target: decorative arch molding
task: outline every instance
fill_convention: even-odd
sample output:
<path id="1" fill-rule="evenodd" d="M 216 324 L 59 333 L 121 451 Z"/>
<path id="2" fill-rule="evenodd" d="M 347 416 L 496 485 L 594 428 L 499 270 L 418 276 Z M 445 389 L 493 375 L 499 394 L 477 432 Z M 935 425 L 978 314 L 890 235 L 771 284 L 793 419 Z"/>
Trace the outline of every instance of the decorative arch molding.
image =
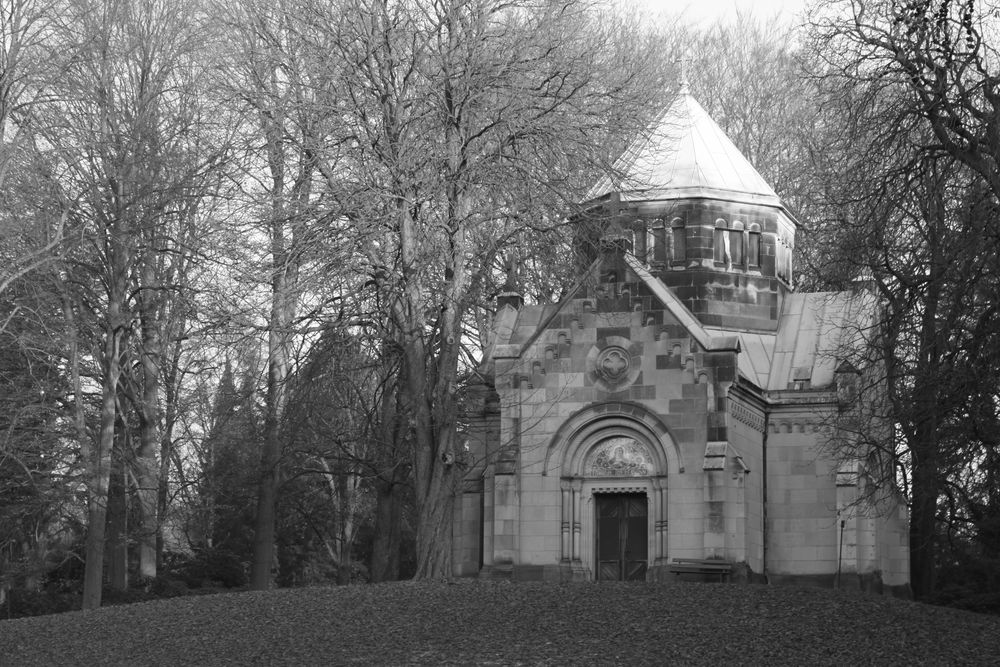
<path id="1" fill-rule="evenodd" d="M 571 415 L 556 432 L 547 448 L 542 475 L 554 473 L 564 477 L 584 477 L 587 456 L 594 447 L 605 440 L 616 437 L 630 437 L 644 445 L 652 457 L 653 469 L 649 472 L 653 476 L 684 472 L 676 443 L 661 419 L 639 404 L 621 401 L 603 403 L 586 407 Z"/>

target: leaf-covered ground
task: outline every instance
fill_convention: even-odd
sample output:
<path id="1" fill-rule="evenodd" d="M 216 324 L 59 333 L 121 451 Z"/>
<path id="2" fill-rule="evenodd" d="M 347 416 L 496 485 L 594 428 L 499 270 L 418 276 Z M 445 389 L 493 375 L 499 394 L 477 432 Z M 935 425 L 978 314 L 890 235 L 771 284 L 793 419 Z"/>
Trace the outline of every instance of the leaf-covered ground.
<path id="1" fill-rule="evenodd" d="M 339 665 L 343 664 L 426 665 L 814 664 L 1000 664 L 1000 618 L 894 599 L 822 589 L 718 584 L 535 584 L 496 582 L 414 583 L 297 589 L 182 598 L 41 617 L 0 621 L 0 666 L 29 665 Z"/>

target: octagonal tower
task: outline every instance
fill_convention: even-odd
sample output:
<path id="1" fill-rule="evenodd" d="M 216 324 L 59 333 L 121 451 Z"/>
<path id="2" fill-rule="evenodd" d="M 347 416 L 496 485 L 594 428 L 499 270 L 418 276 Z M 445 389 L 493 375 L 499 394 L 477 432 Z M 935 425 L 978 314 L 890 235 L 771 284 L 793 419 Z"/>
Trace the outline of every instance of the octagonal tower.
<path id="1" fill-rule="evenodd" d="M 675 101 L 617 161 L 614 178 L 604 178 L 590 192 L 584 213 L 578 217 L 578 249 L 585 260 L 593 259 L 600 237 L 610 233 L 624 233 L 631 242 L 632 253 L 669 287 L 704 325 L 755 331 L 775 331 L 785 295 L 792 289 L 792 254 L 796 222 L 769 185 L 693 97 L 683 84 Z"/>

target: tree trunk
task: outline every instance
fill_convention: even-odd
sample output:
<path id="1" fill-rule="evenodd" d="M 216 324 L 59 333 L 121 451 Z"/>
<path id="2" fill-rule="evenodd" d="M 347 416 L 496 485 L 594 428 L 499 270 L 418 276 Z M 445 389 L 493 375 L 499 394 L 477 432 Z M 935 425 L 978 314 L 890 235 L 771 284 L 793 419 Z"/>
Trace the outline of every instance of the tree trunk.
<path id="1" fill-rule="evenodd" d="M 454 573 L 452 560 L 454 495 L 451 491 L 452 474 L 442 471 L 429 486 L 422 503 L 418 505 L 418 525 L 416 545 L 417 559 L 416 579 L 450 579 Z"/>
<path id="2" fill-rule="evenodd" d="M 124 591 L 128 589 L 128 536 L 127 481 L 120 443 L 112 458 L 112 474 L 110 479 L 108 496 L 107 539 L 107 573 L 110 586 L 113 590 Z"/>
<path id="3" fill-rule="evenodd" d="M 447 393 L 427 392 L 431 384 L 424 371 L 425 358 L 423 352 L 409 351 L 411 356 L 408 362 L 407 382 L 410 395 L 418 398 L 411 404 L 414 423 L 414 478 L 417 525 L 416 545 L 417 559 L 415 579 L 449 579 L 452 575 L 452 525 L 456 466 L 454 445 L 456 408 L 452 399 Z M 422 342 L 418 342 L 413 348 L 422 348 Z M 433 395 L 429 398 L 422 398 L 428 393 Z"/>
<path id="4" fill-rule="evenodd" d="M 158 484 L 156 495 L 156 508 L 158 519 L 155 540 L 155 550 L 156 572 L 160 573 L 164 565 L 164 555 L 165 545 L 163 533 L 163 520 L 166 515 L 169 497 L 169 485 L 170 459 L 172 451 L 172 441 L 166 430 L 161 440 L 159 465 Z"/>
<path id="5" fill-rule="evenodd" d="M 924 214 L 929 227 L 926 235 L 928 282 L 924 295 L 911 403 L 913 411 L 911 415 L 912 430 L 910 444 L 912 467 L 912 486 L 910 532 L 911 587 L 917 599 L 925 598 L 933 592 L 935 580 L 937 505 L 940 489 L 938 481 L 942 472 L 938 467 L 942 462 L 941 421 L 939 410 L 946 410 L 940 405 L 942 380 L 947 374 L 947 366 L 942 357 L 944 350 L 939 337 L 939 319 L 946 273 L 951 269 L 944 253 L 947 231 L 941 198 L 933 195 L 926 204 Z"/>
<path id="6" fill-rule="evenodd" d="M 422 318 L 411 320 L 406 328 L 408 339 L 403 352 L 404 375 L 410 414 L 413 421 L 413 472 L 417 521 L 417 564 L 415 579 L 449 579 L 452 575 L 452 524 L 457 467 L 454 443 L 457 421 L 457 408 L 454 397 L 460 339 L 459 312 L 462 279 L 461 265 L 453 264 L 452 283 L 449 288 L 451 298 L 440 314 L 437 326 L 441 343 L 436 357 L 428 349 L 421 334 L 424 328 Z M 418 281 L 410 280 L 408 313 L 417 313 L 422 309 Z M 408 233 L 413 234 L 413 222 L 410 218 L 401 237 L 404 261 L 407 257 Z M 464 254 L 464 246 L 460 243 L 455 246 Z"/>
<path id="7" fill-rule="evenodd" d="M 404 465 L 409 432 L 399 418 L 401 407 L 407 402 L 401 397 L 394 345 L 384 345 L 383 350 L 383 391 L 381 395 L 380 418 L 378 426 L 378 449 L 374 452 L 380 472 L 375 479 L 376 507 L 370 576 L 372 582 L 397 581 L 400 576 L 400 553 L 402 541 L 403 487 L 407 480 L 408 467 Z"/>
<path id="8" fill-rule="evenodd" d="M 433 366 L 435 360 L 428 353 L 421 334 L 423 329 L 422 322 L 414 322 L 407 327 L 410 339 L 404 348 L 405 388 L 409 402 L 409 413 L 413 422 L 413 474 L 417 523 L 417 568 L 414 576 L 418 579 L 451 578 L 452 531 L 451 526 L 453 501 L 452 494 L 454 453 L 450 446 L 455 427 L 453 405 L 441 404 L 442 396 L 435 391 L 436 385 L 428 374 L 427 366 Z M 409 313 L 419 311 L 420 299 L 411 295 Z M 438 369 L 446 363 L 439 360 Z"/>
<path id="9" fill-rule="evenodd" d="M 271 573 L 274 557 L 277 492 L 279 481 L 279 465 L 281 448 L 278 419 L 272 406 L 274 378 L 269 381 L 268 415 L 266 419 L 264 440 L 262 449 L 255 521 L 255 527 L 250 585 L 253 590 L 265 590 L 270 587 L 272 579 Z"/>
<path id="10" fill-rule="evenodd" d="M 159 399 L 161 344 L 160 324 L 158 320 L 153 257 L 144 257 L 142 271 L 143 291 L 140 304 L 140 320 L 141 326 L 140 359 L 142 371 L 142 394 L 140 404 L 140 445 L 137 458 L 137 490 L 140 524 L 137 533 L 139 549 L 139 578 L 144 579 L 154 579 L 157 575 L 157 537 L 158 533 L 157 498 L 159 487 L 159 468 L 156 457 L 160 448 Z"/>
<path id="11" fill-rule="evenodd" d="M 268 378 L 264 435 L 262 447 L 251 574 L 251 589 L 264 590 L 270 587 L 274 550 L 278 487 L 280 482 L 281 436 L 281 420 L 287 398 L 287 382 L 289 371 L 287 340 L 294 303 L 284 265 L 286 256 L 283 245 L 283 223 L 277 218 L 272 226 L 272 255 L 273 259 L 272 296 L 268 349 Z"/>
<path id="12" fill-rule="evenodd" d="M 85 550 L 85 570 L 82 608 L 86 610 L 99 608 L 101 606 L 107 507 L 112 452 L 117 416 L 116 404 L 118 383 L 120 374 L 120 342 L 123 329 L 120 297 L 124 295 L 124 286 L 121 280 L 115 280 L 109 298 L 103 355 L 102 397 L 100 419 L 100 435 L 91 459 L 88 483 L 88 527 Z"/>
<path id="13" fill-rule="evenodd" d="M 271 262 L 271 300 L 268 324 L 268 379 L 264 421 L 264 440 L 262 446 L 251 576 L 251 588 L 262 591 L 270 586 L 274 550 L 275 528 L 282 448 L 281 424 L 287 400 L 287 382 L 290 372 L 289 348 L 296 311 L 299 260 L 295 253 L 300 247 L 298 215 L 308 207 L 313 165 L 304 150 L 299 153 L 299 172 L 294 179 L 286 179 L 288 138 L 283 107 L 280 103 L 260 115 L 266 145 L 268 170 L 271 178 L 268 230 Z M 272 69 L 270 73 L 269 94 L 283 95 L 283 75 Z M 293 182 L 291 193 L 286 190 L 286 180 Z"/>
<path id="14" fill-rule="evenodd" d="M 928 401 L 936 398 L 932 389 L 933 381 L 931 377 L 927 382 L 918 379 L 915 391 L 915 404 L 928 406 L 918 414 L 918 421 L 912 437 L 911 446 L 912 473 L 910 523 L 910 557 L 911 587 L 916 598 L 923 599 L 933 593 L 936 577 L 937 505 L 940 492 L 939 481 L 938 432 L 934 409 Z"/>
<path id="15" fill-rule="evenodd" d="M 910 521 L 910 537 L 911 585 L 914 595 L 918 599 L 924 599 L 933 592 L 935 583 L 936 519 L 938 494 L 932 481 L 928 479 L 928 471 L 924 469 L 915 469 L 913 474 L 912 493 L 912 503 Z"/>
<path id="16" fill-rule="evenodd" d="M 160 519 L 157 523 L 156 548 L 157 572 L 162 571 L 164 546 L 163 531 L 163 523 L 166 516 L 169 494 L 170 461 L 173 455 L 173 432 L 177 419 L 178 408 L 177 401 L 177 380 L 183 348 L 182 333 L 186 325 L 186 317 L 181 317 L 174 325 L 169 338 L 173 341 L 168 366 L 165 371 L 164 386 L 164 424 L 161 436 L 157 498 L 157 515 Z"/>
<path id="17" fill-rule="evenodd" d="M 401 535 L 402 502 L 400 486 L 393 480 L 385 480 L 379 479 L 376 483 L 376 509 L 370 578 L 373 583 L 399 580 Z"/>
<path id="18" fill-rule="evenodd" d="M 79 346 L 79 333 L 76 321 L 76 315 L 67 286 L 61 283 L 64 321 L 66 328 L 68 359 L 73 395 L 72 411 L 74 431 L 80 450 L 82 460 L 86 462 L 92 453 L 89 446 L 89 439 L 86 428 L 86 423 L 81 376 Z"/>

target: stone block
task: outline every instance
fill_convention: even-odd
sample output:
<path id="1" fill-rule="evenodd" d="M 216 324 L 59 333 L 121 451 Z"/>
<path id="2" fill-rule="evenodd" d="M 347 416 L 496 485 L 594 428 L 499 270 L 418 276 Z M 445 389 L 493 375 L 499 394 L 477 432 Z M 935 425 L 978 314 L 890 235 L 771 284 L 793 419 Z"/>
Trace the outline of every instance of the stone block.
<path id="1" fill-rule="evenodd" d="M 790 472 L 793 475 L 797 475 L 810 476 L 815 478 L 817 474 L 817 468 L 815 460 L 798 460 L 792 464 Z"/>
<path id="2" fill-rule="evenodd" d="M 598 392 L 591 386 L 583 387 L 567 387 L 567 393 L 566 400 L 581 404 L 588 404 L 594 401 Z M 585 385 L 590 383 L 585 378 Z"/>
<path id="3" fill-rule="evenodd" d="M 522 517 L 521 527 L 521 534 L 522 547 L 526 549 L 531 548 L 541 549 L 542 543 L 542 538 L 547 535 L 551 534 L 554 530 L 558 532 L 559 528 L 558 523 L 539 520 L 526 520 Z M 532 547 L 535 543 L 537 546 Z"/>
<path id="4" fill-rule="evenodd" d="M 727 429 L 724 427 L 709 427 L 707 431 L 707 439 L 710 441 L 725 441 L 727 438 Z"/>
<path id="5" fill-rule="evenodd" d="M 632 322 L 632 313 L 628 311 L 628 303 L 623 300 L 616 304 L 614 302 L 619 300 L 609 299 L 603 303 L 606 305 L 619 306 L 621 307 L 616 307 L 601 309 L 601 312 L 595 313 L 593 317 L 593 326 L 597 327 L 596 335 L 598 339 L 606 337 L 606 334 L 601 333 L 602 330 L 617 330 L 625 333 L 611 335 L 620 335 L 628 339 Z"/>
<path id="6" fill-rule="evenodd" d="M 700 558 L 703 551 L 703 543 L 700 538 L 700 530 L 697 534 L 693 533 L 685 534 L 675 534 L 671 531 L 669 546 L 670 557 L 685 557 Z"/>
<path id="7" fill-rule="evenodd" d="M 550 502 L 547 493 L 542 493 L 537 491 L 527 492 L 521 491 L 521 521 L 530 521 L 537 520 L 542 518 L 542 511 L 545 506 L 544 503 Z"/>
<path id="8" fill-rule="evenodd" d="M 656 400 L 656 386 L 652 385 L 631 386 L 628 391 L 630 400 Z"/>
<path id="9" fill-rule="evenodd" d="M 494 548 L 497 552 L 508 552 L 514 549 L 515 536 L 511 534 L 495 534 L 493 538 Z"/>
<path id="10" fill-rule="evenodd" d="M 705 549 L 724 549 L 725 545 L 725 535 L 720 532 L 705 532 L 703 544 Z"/>

